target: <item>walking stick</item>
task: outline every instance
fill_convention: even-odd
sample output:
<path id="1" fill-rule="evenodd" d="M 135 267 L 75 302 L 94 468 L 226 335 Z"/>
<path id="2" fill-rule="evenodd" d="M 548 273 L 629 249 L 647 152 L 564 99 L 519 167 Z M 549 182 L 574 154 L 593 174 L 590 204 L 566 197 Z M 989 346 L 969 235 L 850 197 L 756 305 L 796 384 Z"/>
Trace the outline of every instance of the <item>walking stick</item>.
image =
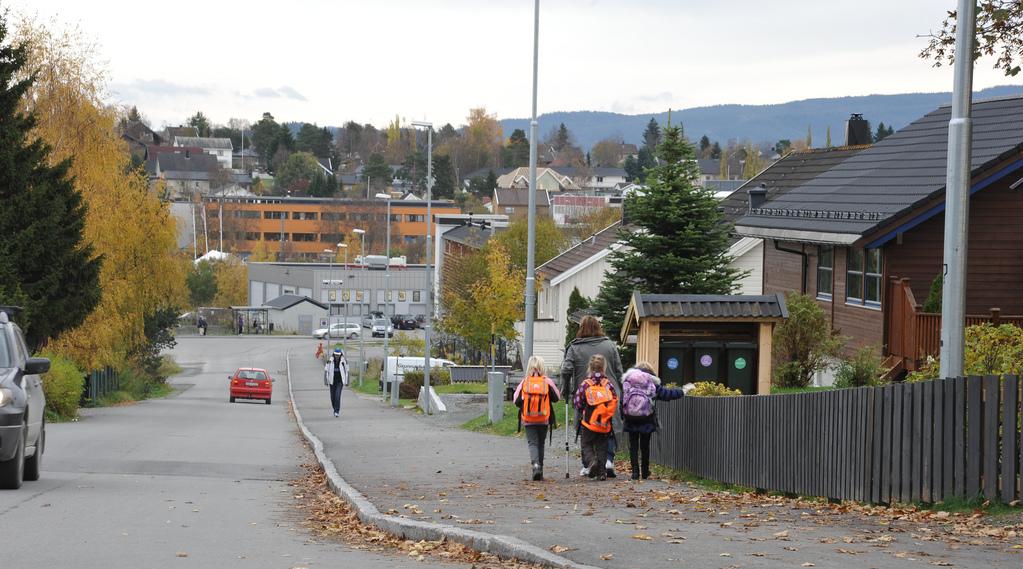
<path id="1" fill-rule="evenodd" d="M 569 415 L 569 408 L 567 398 L 565 401 L 565 445 L 566 469 L 565 478 L 570 479 L 570 463 L 569 454 L 570 450 L 569 435 L 569 429 L 568 425 L 570 420 Z"/>

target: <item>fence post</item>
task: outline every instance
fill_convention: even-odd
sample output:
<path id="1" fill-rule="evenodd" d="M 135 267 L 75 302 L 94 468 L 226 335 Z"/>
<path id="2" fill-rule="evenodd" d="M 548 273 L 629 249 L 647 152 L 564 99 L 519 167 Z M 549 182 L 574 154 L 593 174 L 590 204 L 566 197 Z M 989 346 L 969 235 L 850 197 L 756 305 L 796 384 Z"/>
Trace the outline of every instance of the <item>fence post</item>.
<path id="1" fill-rule="evenodd" d="M 1000 316 L 1000 312 L 1001 312 L 1000 308 L 994 307 L 990 309 L 990 317 L 991 321 L 994 326 L 999 326 L 1001 322 Z"/>

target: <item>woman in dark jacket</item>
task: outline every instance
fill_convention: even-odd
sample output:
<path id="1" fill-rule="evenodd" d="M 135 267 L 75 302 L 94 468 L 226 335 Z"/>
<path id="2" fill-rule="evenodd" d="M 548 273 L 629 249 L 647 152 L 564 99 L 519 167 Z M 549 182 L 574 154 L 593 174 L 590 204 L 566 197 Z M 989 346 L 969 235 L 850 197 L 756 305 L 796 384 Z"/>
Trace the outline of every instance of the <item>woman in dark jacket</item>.
<path id="1" fill-rule="evenodd" d="M 622 379 L 625 392 L 621 399 L 622 413 L 624 424 L 624 431 L 628 433 L 632 480 L 649 479 L 650 473 L 649 450 L 651 435 L 660 428 L 653 405 L 656 400 L 669 401 L 681 398 L 695 386 L 687 384 L 680 389 L 666 387 L 661 384 L 661 380 L 653 374 L 652 366 L 646 362 L 637 362 L 636 366 L 626 371 Z M 627 415 L 628 407 L 633 403 L 626 398 L 642 396 L 631 394 L 645 392 L 650 395 L 648 403 L 652 413 L 646 415 Z"/>
<path id="2" fill-rule="evenodd" d="M 590 359 L 593 355 L 602 355 L 606 363 L 605 375 L 613 385 L 616 393 L 621 394 L 621 379 L 623 370 L 617 346 L 606 336 L 598 320 L 594 316 L 586 315 L 580 322 L 579 330 L 576 337 L 566 348 L 561 371 L 561 394 L 572 394 L 576 392 L 580 383 L 586 378 Z M 615 433 L 621 431 L 622 424 L 616 413 L 613 423 L 612 433 L 608 441 L 608 449 L 606 467 L 608 477 L 615 477 L 613 466 L 614 455 L 617 447 Z M 588 472 L 585 463 L 581 475 L 585 476 Z M 578 426 L 579 416 L 574 419 Z"/>

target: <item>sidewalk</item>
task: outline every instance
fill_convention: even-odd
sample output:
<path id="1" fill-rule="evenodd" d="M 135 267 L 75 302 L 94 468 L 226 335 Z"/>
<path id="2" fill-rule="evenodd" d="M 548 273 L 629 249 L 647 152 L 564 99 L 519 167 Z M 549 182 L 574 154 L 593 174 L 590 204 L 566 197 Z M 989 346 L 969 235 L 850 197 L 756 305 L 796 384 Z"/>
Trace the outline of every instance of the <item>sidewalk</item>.
<path id="1" fill-rule="evenodd" d="M 962 537 L 957 544 L 939 536 L 942 527 L 830 510 L 816 511 L 790 500 L 765 498 L 755 500 L 692 489 L 687 485 L 653 481 L 633 483 L 626 476 L 600 483 L 580 478 L 577 454 L 571 458 L 572 478 L 565 480 L 563 429 L 548 449 L 544 482 L 528 482 L 528 453 L 523 439 L 474 433 L 450 426 L 445 419 L 387 407 L 378 400 L 345 389 L 341 419 L 333 418 L 318 361 L 298 351 L 291 358 L 294 397 L 307 427 L 320 439 L 342 477 L 374 503 L 381 512 L 515 537 L 581 563 L 604 567 L 853 567 L 914 567 L 949 564 L 960 567 L 1018 567 L 1023 558 L 1023 549 L 1010 549 L 1023 538 L 1008 541 Z"/>

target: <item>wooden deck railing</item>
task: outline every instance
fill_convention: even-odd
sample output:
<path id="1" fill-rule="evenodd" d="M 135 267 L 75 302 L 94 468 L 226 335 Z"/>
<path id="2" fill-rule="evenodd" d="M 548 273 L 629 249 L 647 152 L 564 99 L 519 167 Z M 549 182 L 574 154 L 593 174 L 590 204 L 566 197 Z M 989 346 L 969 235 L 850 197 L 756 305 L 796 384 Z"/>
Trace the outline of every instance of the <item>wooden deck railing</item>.
<path id="1" fill-rule="evenodd" d="M 889 284 L 888 309 L 886 315 L 886 327 L 888 334 L 888 354 L 902 358 L 906 370 L 914 371 L 924 364 L 928 356 L 938 357 L 940 351 L 942 314 L 922 312 L 922 307 L 917 304 L 908 279 L 893 278 Z M 1023 316 L 1002 316 L 999 308 L 991 308 L 988 315 L 967 315 L 965 319 L 966 327 L 989 322 L 995 324 L 1012 324 L 1023 328 Z"/>

